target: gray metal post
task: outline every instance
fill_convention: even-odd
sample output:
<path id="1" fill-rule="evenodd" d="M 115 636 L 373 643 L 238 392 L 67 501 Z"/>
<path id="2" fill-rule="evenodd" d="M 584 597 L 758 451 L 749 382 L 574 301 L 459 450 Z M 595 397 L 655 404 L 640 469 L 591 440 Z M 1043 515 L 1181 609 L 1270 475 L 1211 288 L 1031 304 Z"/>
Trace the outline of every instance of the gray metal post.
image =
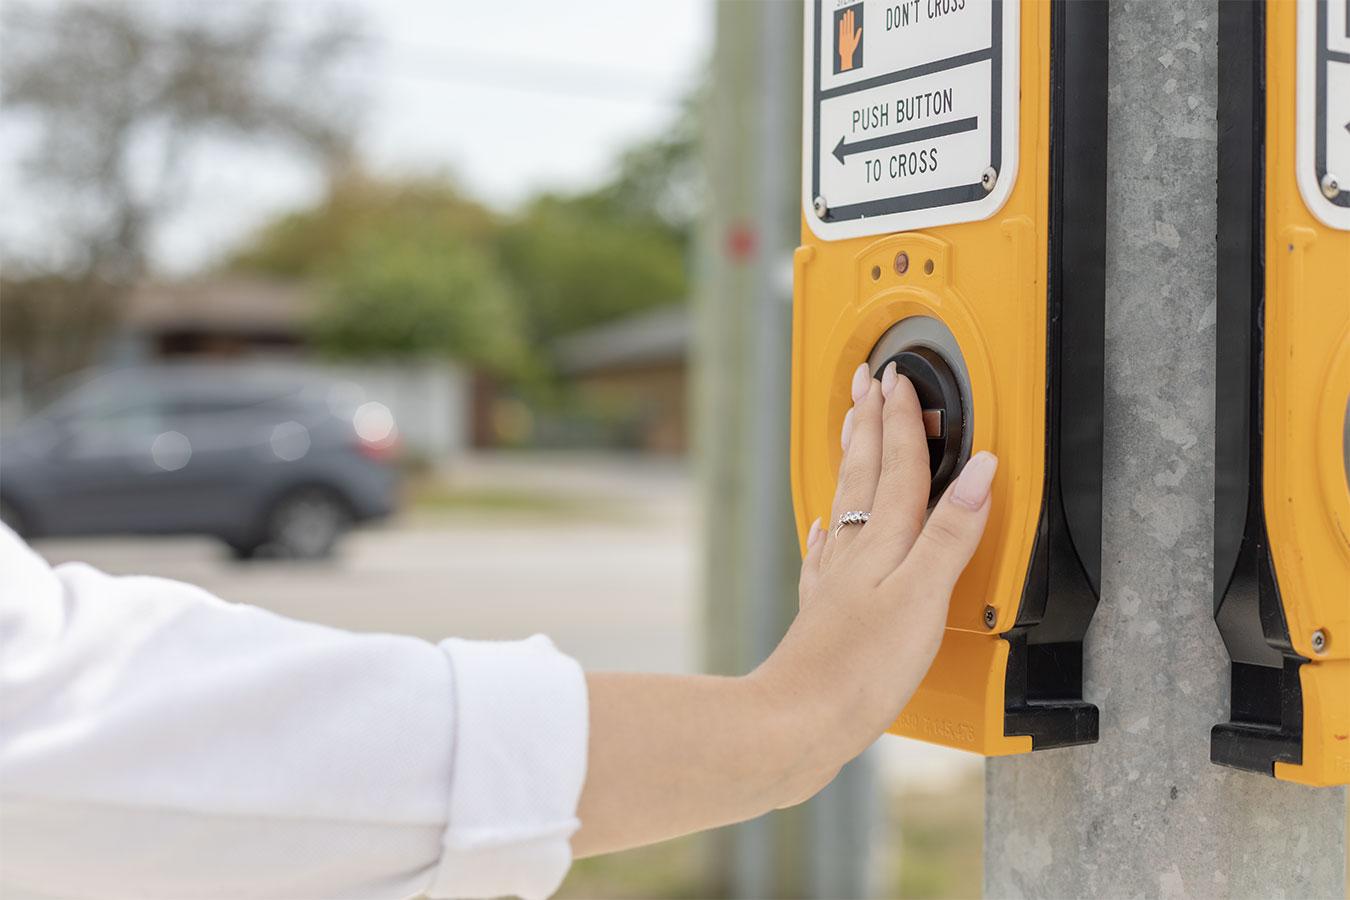
<path id="1" fill-rule="evenodd" d="M 705 500 L 705 630 L 708 665 L 713 672 L 741 673 L 755 666 L 771 652 L 795 615 L 799 554 L 792 522 L 788 462 L 791 320 L 791 255 L 798 242 L 800 177 L 802 4 L 762 2 L 720 2 L 717 11 L 717 38 L 704 118 L 705 148 L 711 191 L 699 241 L 700 289 L 696 310 L 695 373 L 698 460 Z M 867 896 L 874 781 L 868 760 L 847 767 L 834 784 L 804 808 L 782 811 L 716 834 L 711 841 L 709 890 L 739 898 Z"/>
<path id="2" fill-rule="evenodd" d="M 1085 646 L 1085 697 L 1101 707 L 1101 741 L 1093 746 L 990 760 L 986 771 L 985 894 L 990 897 L 1345 897 L 1346 791 L 1339 788 L 1308 788 L 1210 764 L 1209 729 L 1227 709 L 1227 659 L 1212 617 L 1214 324 L 1216 190 L 1217 12 L 1215 0 L 1116 2 L 1111 7 L 1107 245 L 1106 418 L 1102 599 Z"/>

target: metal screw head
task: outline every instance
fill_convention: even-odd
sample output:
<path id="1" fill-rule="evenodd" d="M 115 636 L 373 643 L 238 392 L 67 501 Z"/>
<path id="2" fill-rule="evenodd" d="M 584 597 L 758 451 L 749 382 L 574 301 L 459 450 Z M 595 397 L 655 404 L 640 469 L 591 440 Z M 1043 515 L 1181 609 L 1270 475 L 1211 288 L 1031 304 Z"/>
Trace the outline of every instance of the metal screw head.
<path id="1" fill-rule="evenodd" d="M 985 191 L 992 191 L 996 184 L 998 179 L 998 173 L 993 167 L 987 167 L 981 175 L 980 183 Z"/>
<path id="2" fill-rule="evenodd" d="M 902 251 L 895 256 L 893 266 L 897 275 L 904 275 L 907 271 L 909 264 L 909 259 L 906 252 Z"/>
<path id="3" fill-rule="evenodd" d="M 1333 199 L 1339 195 L 1341 189 L 1338 178 L 1332 172 L 1327 172 L 1322 177 L 1320 183 L 1322 193 L 1329 199 Z"/>
<path id="4" fill-rule="evenodd" d="M 813 210 L 819 218 L 824 218 L 828 211 L 828 206 L 824 197 L 817 195 L 813 201 Z"/>
<path id="5" fill-rule="evenodd" d="M 1311 639 L 1311 644 L 1314 651 L 1319 654 L 1324 653 L 1326 648 L 1327 640 L 1325 632 L 1320 629 L 1313 632 Z"/>
<path id="6" fill-rule="evenodd" d="M 984 612 L 984 622 L 987 628 L 991 629 L 996 626 L 997 618 L 997 610 L 992 606 L 986 606 Z"/>

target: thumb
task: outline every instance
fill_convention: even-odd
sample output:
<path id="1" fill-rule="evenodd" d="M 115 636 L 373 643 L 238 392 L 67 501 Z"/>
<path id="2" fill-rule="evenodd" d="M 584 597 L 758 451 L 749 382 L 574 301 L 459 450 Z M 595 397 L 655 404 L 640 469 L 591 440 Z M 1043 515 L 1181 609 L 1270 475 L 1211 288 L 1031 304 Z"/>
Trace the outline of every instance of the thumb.
<path id="1" fill-rule="evenodd" d="M 944 494 L 934 509 L 907 557 L 892 578 L 902 570 L 906 570 L 905 581 L 925 581 L 932 588 L 946 595 L 953 589 L 958 578 L 972 557 L 984 532 L 990 509 L 990 490 L 999 460 L 991 453 L 982 450 L 969 460 L 954 483 Z"/>

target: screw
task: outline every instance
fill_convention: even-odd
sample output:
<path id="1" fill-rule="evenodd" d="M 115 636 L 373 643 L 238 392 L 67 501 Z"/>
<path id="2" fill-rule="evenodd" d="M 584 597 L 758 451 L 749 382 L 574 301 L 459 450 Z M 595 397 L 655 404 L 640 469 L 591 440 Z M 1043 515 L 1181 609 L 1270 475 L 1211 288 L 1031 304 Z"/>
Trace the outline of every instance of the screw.
<path id="1" fill-rule="evenodd" d="M 828 211 L 828 206 L 824 197 L 822 196 L 816 196 L 813 201 L 813 208 L 816 214 L 820 218 L 824 218 Z"/>
<path id="2" fill-rule="evenodd" d="M 1316 653 L 1321 654 L 1325 652 L 1327 641 L 1326 635 L 1323 630 L 1319 629 L 1313 632 L 1311 639 L 1311 644 L 1313 649 Z"/>
<path id="3" fill-rule="evenodd" d="M 983 189 L 987 192 L 992 191 L 996 184 L 998 179 L 998 173 L 994 168 L 990 167 L 985 169 L 981 176 L 980 182 Z"/>
<path id="4" fill-rule="evenodd" d="M 1328 172 L 1323 175 L 1320 184 L 1322 192 L 1328 199 L 1333 199 L 1337 197 L 1340 192 L 1340 186 L 1337 178 L 1332 172 Z"/>
<path id="5" fill-rule="evenodd" d="M 907 271 L 909 264 L 909 259 L 906 252 L 901 251 L 896 256 L 894 260 L 894 270 L 897 275 L 904 275 Z"/>
<path id="6" fill-rule="evenodd" d="M 986 606 L 984 612 L 984 622 L 987 628 L 991 629 L 995 627 L 997 620 L 997 610 L 992 606 Z"/>

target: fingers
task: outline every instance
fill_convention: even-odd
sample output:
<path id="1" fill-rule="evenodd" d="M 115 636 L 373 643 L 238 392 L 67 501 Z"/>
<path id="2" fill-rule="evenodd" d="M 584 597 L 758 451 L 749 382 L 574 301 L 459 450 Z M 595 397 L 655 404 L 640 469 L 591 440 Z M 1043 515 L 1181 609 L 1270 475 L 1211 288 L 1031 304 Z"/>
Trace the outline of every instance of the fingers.
<path id="1" fill-rule="evenodd" d="M 821 521 L 817 519 L 812 524 L 807 535 L 807 552 L 803 560 L 799 581 L 799 608 L 804 608 L 813 593 L 819 577 L 822 552 L 825 534 Z"/>
<path id="2" fill-rule="evenodd" d="M 838 547 L 847 546 L 864 526 L 847 526 L 835 534 L 833 530 L 841 514 L 851 511 L 870 512 L 881 468 L 882 406 L 881 385 L 869 376 L 868 367 L 864 364 L 855 371 L 852 388 L 855 404 L 846 422 L 844 437 L 846 447 L 830 518 L 825 525 L 832 531 L 823 551 L 825 560 L 831 558 Z"/>
<path id="3" fill-rule="evenodd" d="M 920 531 L 931 488 L 930 456 L 918 398 L 909 380 L 897 374 L 893 362 L 884 372 L 881 384 L 884 398 L 881 470 L 872 509 L 873 515 L 887 523 L 884 541 L 888 557 L 887 574 L 903 560 Z"/>
<path id="4" fill-rule="evenodd" d="M 972 557 L 984 532 L 990 510 L 990 490 L 999 460 L 992 454 L 982 450 L 969 460 L 956 480 L 939 501 L 903 563 L 883 582 L 882 587 L 908 591 L 922 597 L 948 599 L 960 575 Z"/>

